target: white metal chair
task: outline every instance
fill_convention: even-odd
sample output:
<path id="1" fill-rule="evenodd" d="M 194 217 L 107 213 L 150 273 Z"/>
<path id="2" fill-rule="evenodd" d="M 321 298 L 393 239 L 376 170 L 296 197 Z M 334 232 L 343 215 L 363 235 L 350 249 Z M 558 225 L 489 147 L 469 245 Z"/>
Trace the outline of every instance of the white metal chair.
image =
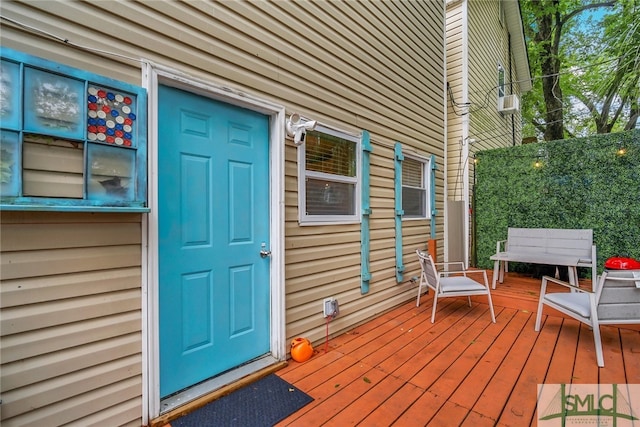
<path id="1" fill-rule="evenodd" d="M 420 250 L 416 250 L 421 266 L 421 273 L 418 291 L 416 306 L 419 306 L 423 286 L 427 287 L 427 293 L 430 288 L 434 290 L 434 297 L 431 322 L 434 323 L 438 298 L 467 296 L 469 305 L 471 307 L 471 295 L 487 295 L 491 316 L 492 322 L 495 323 L 495 318 L 487 275 L 485 270 L 464 270 L 464 264 L 460 262 L 440 263 L 436 264 L 430 255 Z M 458 265 L 459 270 L 451 271 L 438 272 L 436 265 L 449 268 L 453 265 Z M 468 274 L 473 274 L 482 275 L 484 281 L 484 285 L 469 277 Z"/>
<path id="2" fill-rule="evenodd" d="M 535 326 L 536 331 L 540 330 L 543 306 L 546 305 L 588 325 L 593 329 L 597 363 L 599 367 L 604 367 L 604 363 L 599 324 L 640 324 L 640 271 L 622 270 L 604 272 L 597 282 L 595 292 L 579 289 L 567 283 L 548 276 L 543 276 Z M 566 292 L 555 292 L 547 293 L 547 285 L 549 281 L 568 288 Z"/>

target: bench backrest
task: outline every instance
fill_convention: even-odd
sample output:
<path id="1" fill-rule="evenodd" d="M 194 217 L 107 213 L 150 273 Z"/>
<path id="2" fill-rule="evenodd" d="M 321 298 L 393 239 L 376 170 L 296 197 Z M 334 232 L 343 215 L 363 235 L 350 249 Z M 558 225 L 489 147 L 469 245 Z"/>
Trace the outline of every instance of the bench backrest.
<path id="1" fill-rule="evenodd" d="M 598 302 L 598 314 L 599 322 L 605 324 L 640 324 L 640 271 L 622 270 L 615 271 L 605 271 L 601 277 L 597 287 L 600 294 Z"/>
<path id="2" fill-rule="evenodd" d="M 586 260 L 592 260 L 593 232 L 591 229 L 560 229 L 538 228 L 508 228 L 508 252 L 528 252 L 545 253 L 561 255 L 577 256 Z"/>

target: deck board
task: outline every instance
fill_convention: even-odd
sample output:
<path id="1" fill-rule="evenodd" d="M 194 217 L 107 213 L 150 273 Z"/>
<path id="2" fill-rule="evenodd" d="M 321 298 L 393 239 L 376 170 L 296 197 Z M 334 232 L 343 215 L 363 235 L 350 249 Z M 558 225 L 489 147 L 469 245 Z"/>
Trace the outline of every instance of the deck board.
<path id="1" fill-rule="evenodd" d="M 592 332 L 587 326 L 545 308 L 541 332 L 534 332 L 534 326 L 540 280 L 507 273 L 505 282 L 492 291 L 497 323 L 491 323 L 486 298 L 473 298 L 473 306 L 469 307 L 464 298 L 449 298 L 439 301 L 435 324 L 430 322 L 432 300 L 430 295 L 422 296 L 420 308 L 411 301 L 328 341 L 328 353 L 323 342 L 309 361 L 302 363 L 293 362 L 276 373 L 313 397 L 314 401 L 278 424 L 278 426 L 453 426 L 520 426 L 537 424 L 536 403 L 538 384 L 580 383 L 640 383 L 640 329 L 606 326 L 601 327 L 606 368 L 597 368 Z"/>

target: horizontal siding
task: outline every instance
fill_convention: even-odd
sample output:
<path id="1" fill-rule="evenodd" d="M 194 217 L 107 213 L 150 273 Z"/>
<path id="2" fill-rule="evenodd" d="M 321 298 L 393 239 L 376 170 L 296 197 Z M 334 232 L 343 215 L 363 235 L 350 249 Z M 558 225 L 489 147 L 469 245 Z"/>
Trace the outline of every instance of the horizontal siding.
<path id="1" fill-rule="evenodd" d="M 3 15 L 81 45 L 117 54 L 93 54 L 12 25 L 3 25 L 3 45 L 134 84 L 141 84 L 141 65 L 137 58 L 166 66 L 197 79 L 266 100 L 348 132 L 370 131 L 373 150 L 371 157 L 371 292 L 361 295 L 361 224 L 308 226 L 298 225 L 298 173 L 296 148 L 288 142 L 285 149 L 285 271 L 287 339 L 302 335 L 317 343 L 324 339 L 326 325 L 320 301 L 329 296 L 339 298 L 341 314 L 330 324 L 330 334 L 340 333 L 415 296 L 416 286 L 408 281 L 419 272 L 414 252 L 417 247 L 425 248 L 431 233 L 429 220 L 403 222 L 403 262 L 406 268 L 403 283 L 396 284 L 393 161 L 393 143 L 400 142 L 405 150 L 427 156 L 436 155 L 436 236 L 442 253 L 444 198 L 444 2 L 249 2 L 245 1 L 187 2 L 9 2 L 3 5 Z M 6 290 L 11 311 L 29 297 L 44 307 L 56 292 L 99 309 L 99 315 L 79 321 L 69 314 L 69 322 L 49 328 L 54 337 L 72 339 L 79 345 L 89 345 L 89 337 L 72 327 L 80 322 L 108 345 L 121 348 L 117 341 L 140 329 L 130 330 L 140 315 L 130 304 L 138 288 L 128 286 L 140 269 L 140 219 L 127 217 L 121 222 L 114 217 L 59 216 L 53 224 L 47 215 L 2 220 L 11 249 L 3 263 L 3 280 L 14 285 Z M 24 331 L 7 336 L 11 356 L 36 353 L 39 346 L 54 352 L 66 350 L 36 331 Z M 128 414 L 137 402 L 128 396 L 112 406 Z M 18 240 L 28 223 L 37 227 L 31 232 L 31 248 Z M 92 415 L 81 415 L 89 423 L 96 422 L 111 410 L 106 407 Z M 100 294 L 82 293 L 87 286 L 102 290 Z M 74 409 L 81 396 L 64 401 Z M 53 304 L 55 310 L 66 314 L 67 305 Z M 15 309 L 14 317 L 26 316 L 29 311 Z M 115 321 L 112 329 L 102 322 L 109 317 Z M 12 328 L 23 331 L 26 322 L 20 321 Z M 122 312 L 108 312 L 113 305 L 122 307 Z M 40 297 L 38 289 L 47 289 Z"/>
<path id="2" fill-rule="evenodd" d="M 0 355 L 2 375 L 2 425 L 61 425 L 94 415 L 106 405 L 127 407 L 136 401 L 136 410 L 123 423 L 140 422 L 141 411 L 140 396 L 142 386 L 141 249 L 141 216 L 133 214 L 86 214 L 27 212 L 2 212 L 0 234 L 1 261 L 0 280 Z"/>
<path id="3" fill-rule="evenodd" d="M 476 141 L 476 150 L 481 150 L 509 146 L 513 144 L 512 133 L 512 119 L 518 136 L 521 125 L 520 114 L 502 116 L 497 110 L 497 91 L 498 77 L 497 68 L 498 62 L 505 68 L 505 82 L 515 81 L 516 77 L 509 74 L 510 66 L 508 55 L 508 33 L 506 27 L 499 23 L 498 1 L 487 1 L 485 2 L 469 2 L 470 18 L 469 27 L 470 43 L 470 99 L 478 108 L 474 108 L 471 119 L 471 135 Z M 513 93 L 519 94 L 519 86 L 515 84 Z M 509 84 L 506 84 L 506 94 L 510 93 Z"/>
<path id="4" fill-rule="evenodd" d="M 508 83 L 516 80 L 515 71 L 510 76 L 510 68 L 515 70 L 515 66 L 509 67 L 513 57 L 509 59 L 508 32 L 505 25 L 501 24 L 499 20 L 498 1 L 475 2 L 471 1 L 469 5 L 470 20 L 469 25 L 470 85 L 470 100 L 475 106 L 470 119 L 470 137 L 476 140 L 474 147 L 475 152 L 489 149 L 508 146 L 521 143 L 521 112 L 511 115 L 501 115 L 497 110 L 497 86 L 498 82 L 497 63 L 501 63 L 505 70 L 505 90 L 507 94 L 514 93 L 521 97 L 519 84 L 514 84 L 512 90 Z M 473 163 L 471 167 L 469 178 L 472 186 L 473 172 Z M 513 37 L 519 36 L 515 33 Z"/>
<path id="5" fill-rule="evenodd" d="M 469 109 L 454 106 L 454 102 L 461 104 L 465 102 L 463 89 L 464 81 L 464 47 L 463 26 L 464 12 L 460 3 L 448 5 L 446 15 L 446 50 L 447 72 L 446 77 L 450 90 L 447 100 L 447 155 L 446 178 L 448 185 L 447 200 L 463 200 L 464 194 L 463 175 L 465 163 L 469 159 L 464 159 L 462 154 L 463 124 L 463 113 Z"/>

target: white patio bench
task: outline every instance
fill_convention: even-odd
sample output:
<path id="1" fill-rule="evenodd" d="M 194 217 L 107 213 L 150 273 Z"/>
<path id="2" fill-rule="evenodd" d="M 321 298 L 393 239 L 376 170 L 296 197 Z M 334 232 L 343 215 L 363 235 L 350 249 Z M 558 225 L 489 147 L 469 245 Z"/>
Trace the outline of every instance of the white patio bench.
<path id="1" fill-rule="evenodd" d="M 504 279 L 504 275 L 508 262 L 515 262 L 564 266 L 568 267 L 569 283 L 578 286 L 578 278 L 577 267 L 584 267 L 591 268 L 593 281 L 592 289 L 595 289 L 597 273 L 596 247 L 593 243 L 593 231 L 589 229 L 562 229 L 540 228 L 509 228 L 507 240 L 498 241 L 496 247 L 496 253 L 489 258 L 494 261 L 492 288 L 495 289 L 498 280 L 502 283 Z"/>

